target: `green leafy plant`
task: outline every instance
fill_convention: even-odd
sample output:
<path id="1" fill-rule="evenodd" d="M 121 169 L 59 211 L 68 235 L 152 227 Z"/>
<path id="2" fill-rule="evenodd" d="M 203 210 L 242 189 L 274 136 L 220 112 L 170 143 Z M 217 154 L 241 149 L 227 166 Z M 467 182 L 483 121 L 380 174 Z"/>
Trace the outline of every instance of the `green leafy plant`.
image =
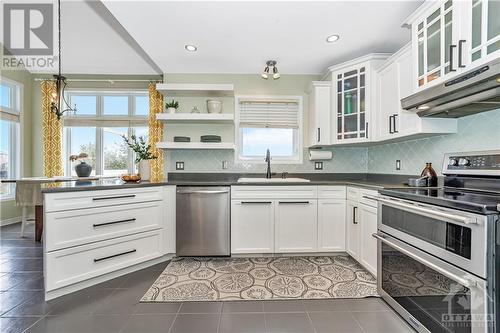
<path id="1" fill-rule="evenodd" d="M 135 162 L 138 163 L 143 160 L 148 160 L 155 159 L 158 157 L 151 154 L 151 145 L 148 144 L 143 136 L 137 137 L 131 134 L 130 141 L 126 136 L 122 135 L 124 141 L 136 154 Z"/>
<path id="2" fill-rule="evenodd" d="M 170 101 L 172 102 L 167 102 L 166 105 L 167 110 L 169 108 L 173 108 L 178 109 L 179 105 L 179 102 L 174 100 Z"/>

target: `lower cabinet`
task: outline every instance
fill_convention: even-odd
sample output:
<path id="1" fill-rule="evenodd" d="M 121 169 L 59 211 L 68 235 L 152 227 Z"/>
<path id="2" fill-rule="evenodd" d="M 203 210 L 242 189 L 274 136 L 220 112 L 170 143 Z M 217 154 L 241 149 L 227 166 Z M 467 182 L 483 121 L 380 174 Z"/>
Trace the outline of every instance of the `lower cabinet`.
<path id="1" fill-rule="evenodd" d="M 274 201 L 240 200 L 231 200 L 231 253 L 274 253 Z"/>
<path id="2" fill-rule="evenodd" d="M 317 240 L 318 236 L 317 225 L 317 200 L 280 200 L 276 202 L 275 223 L 275 252 L 283 253 L 290 252 L 317 252 Z"/>
<path id="3" fill-rule="evenodd" d="M 371 235 L 377 232 L 377 208 L 363 204 L 359 204 L 359 219 L 360 249 L 358 261 L 369 271 L 376 276 L 377 270 L 377 240 Z"/>
<path id="4" fill-rule="evenodd" d="M 346 252 L 350 255 L 355 259 L 359 261 L 360 233 L 360 229 L 358 221 L 358 201 L 347 200 L 346 207 Z"/>
<path id="5" fill-rule="evenodd" d="M 318 214 L 317 218 L 318 220 L 318 252 L 345 251 L 346 245 L 346 199 L 319 199 L 317 208 Z"/>

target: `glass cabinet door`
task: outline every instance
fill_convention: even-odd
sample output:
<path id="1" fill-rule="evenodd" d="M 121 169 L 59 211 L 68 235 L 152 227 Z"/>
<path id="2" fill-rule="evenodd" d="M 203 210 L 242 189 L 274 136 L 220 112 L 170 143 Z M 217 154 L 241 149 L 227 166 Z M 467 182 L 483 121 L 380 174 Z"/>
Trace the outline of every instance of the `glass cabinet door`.
<path id="1" fill-rule="evenodd" d="M 500 1 L 496 0 L 472 0 L 470 13 L 471 31 L 470 39 L 471 45 L 470 61 L 473 63 L 479 59 L 488 57 L 495 52 L 500 50 Z"/>
<path id="2" fill-rule="evenodd" d="M 366 133 L 365 112 L 365 67 L 352 70 L 337 75 L 337 140 L 365 138 Z"/>
<path id="3" fill-rule="evenodd" d="M 417 59 L 418 87 L 422 86 L 438 78 L 443 76 L 451 71 L 450 62 L 450 55 L 453 33 L 453 5 L 452 0 L 445 1 L 429 15 L 419 22 L 417 22 L 417 27 L 416 32 L 417 36 Z"/>

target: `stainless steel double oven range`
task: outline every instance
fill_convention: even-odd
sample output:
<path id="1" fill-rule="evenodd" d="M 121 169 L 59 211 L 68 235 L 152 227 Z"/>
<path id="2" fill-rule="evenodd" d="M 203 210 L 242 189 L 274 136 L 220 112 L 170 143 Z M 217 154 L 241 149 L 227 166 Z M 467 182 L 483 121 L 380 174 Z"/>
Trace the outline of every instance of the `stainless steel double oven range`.
<path id="1" fill-rule="evenodd" d="M 443 166 L 444 186 L 437 188 L 405 188 L 379 191 L 378 232 L 373 235 L 378 241 L 378 290 L 382 297 L 411 325 L 419 332 L 499 332 L 498 317 L 500 261 L 498 257 L 500 232 L 499 221 L 500 197 L 500 151 L 454 153 L 445 155 Z"/>

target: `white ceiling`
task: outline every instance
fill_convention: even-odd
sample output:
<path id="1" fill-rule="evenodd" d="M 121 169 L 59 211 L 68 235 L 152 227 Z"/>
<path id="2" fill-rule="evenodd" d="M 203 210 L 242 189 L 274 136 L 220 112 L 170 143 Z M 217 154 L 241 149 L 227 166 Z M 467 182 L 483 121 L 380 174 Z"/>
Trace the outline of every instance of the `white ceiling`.
<path id="1" fill-rule="evenodd" d="M 160 68 L 165 73 L 256 73 L 263 69 L 265 61 L 269 59 L 277 59 L 280 72 L 292 74 L 322 74 L 328 66 L 373 52 L 394 52 L 410 40 L 410 31 L 400 26 L 403 21 L 423 1 L 351 1 L 317 2 L 308 1 L 254 2 L 126 1 L 104 0 L 104 4 L 133 38 Z M 103 33 L 99 27 L 86 23 L 94 32 L 86 39 L 72 42 L 85 45 L 87 56 L 79 57 L 75 47 L 65 58 L 73 56 L 85 60 L 78 64 L 68 60 L 71 70 L 95 71 L 93 66 L 99 66 L 98 70 L 102 71 L 109 66 L 115 70 L 127 63 L 127 72 L 144 72 L 147 68 L 130 55 L 111 64 L 98 62 L 118 46 L 124 47 L 123 43 L 110 39 L 112 35 Z M 83 13 L 75 8 L 64 15 L 86 22 Z M 337 43 L 326 43 L 325 38 L 331 34 L 341 35 Z M 189 53 L 184 50 L 184 44 L 195 44 L 199 52 Z M 113 59 L 117 52 L 111 52 Z"/>
<path id="2" fill-rule="evenodd" d="M 63 73 L 68 74 L 155 74 L 162 73 L 160 69 L 148 62 L 148 58 L 140 47 L 134 47 L 133 41 L 123 28 L 117 22 L 113 15 L 100 2 L 79 0 L 77 1 L 63 1 L 61 6 L 62 18 L 61 22 L 62 30 L 62 57 Z M 31 71 L 39 73 L 47 71 L 43 69 Z"/>

